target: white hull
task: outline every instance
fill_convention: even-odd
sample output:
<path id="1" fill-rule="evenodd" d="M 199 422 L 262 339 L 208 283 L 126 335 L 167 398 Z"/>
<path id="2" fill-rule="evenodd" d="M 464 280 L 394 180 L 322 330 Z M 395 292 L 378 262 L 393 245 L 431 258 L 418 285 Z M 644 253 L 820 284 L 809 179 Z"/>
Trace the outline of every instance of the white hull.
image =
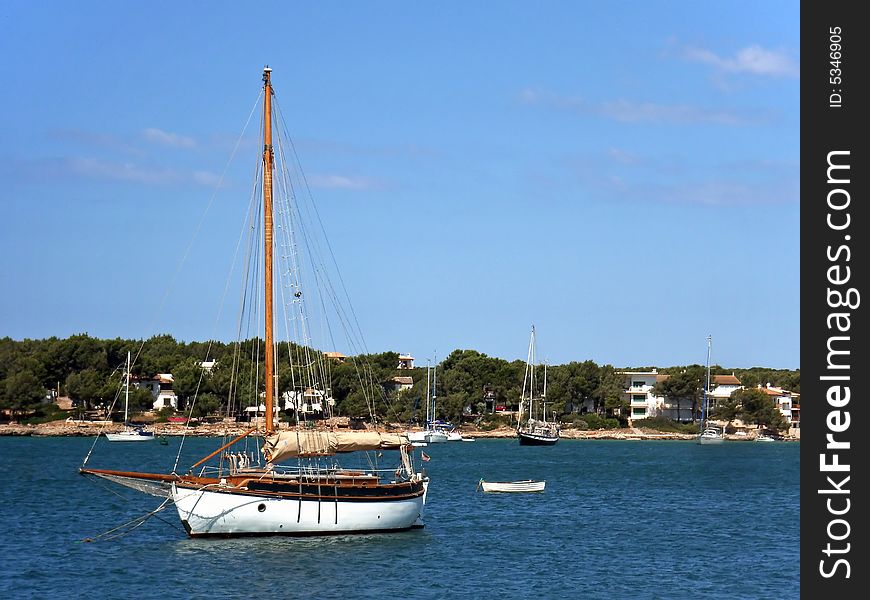
<path id="1" fill-rule="evenodd" d="M 172 497 L 183 525 L 191 536 L 214 535 L 218 536 L 282 534 L 289 535 L 321 535 L 410 529 L 421 526 L 426 495 L 401 500 L 364 502 L 301 500 L 183 488 L 172 485 Z"/>
<path id="2" fill-rule="evenodd" d="M 704 430 L 697 438 L 697 443 L 705 445 L 720 444 L 724 442 L 725 440 L 723 433 L 719 430 L 711 427 Z"/>
<path id="3" fill-rule="evenodd" d="M 405 433 L 410 442 L 415 443 L 413 442 L 420 443 L 426 442 L 426 436 L 428 432 L 424 430 L 425 431 L 410 431 Z"/>
<path id="4" fill-rule="evenodd" d="M 484 492 L 543 492 L 545 488 L 545 481 L 539 481 L 527 480 L 512 482 L 486 482 L 481 480 L 480 484 Z"/>
<path id="5" fill-rule="evenodd" d="M 426 430 L 421 431 L 407 432 L 403 435 L 406 435 L 411 443 L 416 444 L 442 443 L 448 441 L 448 435 L 445 433 L 440 431 Z"/>
<path id="6" fill-rule="evenodd" d="M 439 431 L 427 431 L 426 434 L 425 442 L 429 444 L 434 443 L 444 443 L 448 441 L 448 437 L 446 433 Z"/>
<path id="7" fill-rule="evenodd" d="M 105 433 L 106 438 L 110 441 L 117 442 L 141 442 L 155 439 L 153 435 L 143 435 L 135 431 L 125 431 L 118 433 Z"/>

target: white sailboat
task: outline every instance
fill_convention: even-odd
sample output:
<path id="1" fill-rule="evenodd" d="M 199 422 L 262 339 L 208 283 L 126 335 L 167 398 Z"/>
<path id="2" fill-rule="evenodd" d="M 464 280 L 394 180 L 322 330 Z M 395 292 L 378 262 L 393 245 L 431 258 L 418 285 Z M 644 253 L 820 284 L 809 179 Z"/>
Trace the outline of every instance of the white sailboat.
<path id="1" fill-rule="evenodd" d="M 155 439 L 153 432 L 147 431 L 140 427 L 134 427 L 129 424 L 128 416 L 129 406 L 129 390 L 131 359 L 131 354 L 128 350 L 127 357 L 125 379 L 125 399 L 124 422 L 124 430 L 116 433 L 111 433 L 107 432 L 104 434 L 109 441 L 116 442 L 136 442 L 149 441 Z"/>
<path id="2" fill-rule="evenodd" d="M 557 423 L 547 421 L 546 412 L 546 364 L 544 370 L 543 394 L 537 399 L 536 376 L 535 372 L 536 356 L 536 339 L 535 328 L 533 324 L 531 331 L 528 353 L 517 425 L 517 434 L 520 445 L 554 445 L 559 441 L 560 429 Z M 541 419 L 537 419 L 536 402 L 541 404 Z"/>
<path id="3" fill-rule="evenodd" d="M 427 413 L 427 429 L 425 435 L 425 441 L 427 444 L 434 443 L 443 443 L 448 441 L 448 436 L 446 432 L 436 427 L 437 385 L 437 359 L 432 367 L 432 382 L 431 397 L 429 400 L 431 407 L 431 415 L 427 409 Z M 428 382 L 428 372 L 427 374 L 427 384 Z"/>
<path id="4" fill-rule="evenodd" d="M 448 441 L 448 433 L 435 427 L 436 401 L 437 364 L 432 368 L 427 360 L 427 387 L 426 396 L 427 400 L 426 417 L 426 424 L 425 429 L 418 431 L 410 431 L 406 434 L 411 442 L 420 444 L 443 443 Z M 430 389 L 430 368 L 431 370 L 431 380 L 432 384 Z"/>
<path id="5" fill-rule="evenodd" d="M 316 535 L 405 530 L 421 526 L 429 479 L 415 469 L 411 444 L 406 436 L 375 430 L 348 430 L 307 427 L 296 402 L 296 425 L 287 427 L 275 422 L 280 383 L 275 363 L 279 358 L 289 360 L 290 372 L 314 389 L 329 390 L 329 368 L 322 354 L 308 346 L 307 322 L 297 253 L 301 245 L 308 248 L 309 238 L 297 245 L 293 231 L 300 213 L 289 180 L 291 167 L 298 164 L 283 154 L 293 144 L 279 137 L 273 147 L 273 89 L 270 67 L 263 70 L 262 158 L 257 173 L 262 202 L 253 204 L 250 231 L 251 248 L 260 247 L 262 252 L 250 251 L 250 270 L 263 278 L 263 284 L 251 302 L 241 302 L 249 310 L 262 309 L 263 343 L 253 338 L 251 371 L 263 367 L 264 396 L 253 378 L 251 403 L 258 404 L 262 396 L 265 412 L 261 422 L 184 470 L 175 468 L 159 473 L 89 468 L 86 461 L 79 471 L 85 475 L 104 479 L 165 499 L 160 508 L 173 506 L 189 536 Z M 286 315 L 288 337 L 298 329 L 304 344 L 286 342 L 284 353 L 274 337 L 274 324 L 273 255 L 276 247 L 274 218 L 286 250 L 279 255 L 278 277 L 284 278 L 278 287 Z M 235 444 L 260 434 L 259 453 L 229 452 Z M 360 454 L 359 468 L 340 466 L 337 454 Z M 273 175 L 278 193 L 284 192 L 277 210 L 273 208 Z M 390 465 L 381 465 L 390 455 L 395 459 Z M 264 362 L 260 362 L 259 351 L 264 348 Z"/>
<path id="6" fill-rule="evenodd" d="M 705 445 L 719 444 L 723 443 L 725 439 L 723 429 L 708 423 L 709 411 L 710 366 L 710 360 L 712 340 L 712 336 L 708 335 L 707 338 L 708 346 L 706 372 L 706 382 L 704 390 L 704 395 L 702 407 L 702 415 L 700 427 L 700 432 L 697 438 L 697 443 Z"/>

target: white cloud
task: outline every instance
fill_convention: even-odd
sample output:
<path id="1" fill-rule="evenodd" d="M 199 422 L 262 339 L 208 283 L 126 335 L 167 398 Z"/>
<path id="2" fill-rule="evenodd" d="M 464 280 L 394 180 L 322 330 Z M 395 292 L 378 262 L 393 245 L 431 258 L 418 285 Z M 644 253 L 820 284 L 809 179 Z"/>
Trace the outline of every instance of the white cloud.
<path id="1" fill-rule="evenodd" d="M 165 184 L 177 181 L 177 174 L 167 169 L 146 169 L 130 163 L 115 163 L 94 158 L 80 157 L 73 157 L 65 160 L 64 164 L 67 171 L 71 174 L 92 179 L 103 180 L 125 181 L 149 184 Z"/>
<path id="2" fill-rule="evenodd" d="M 111 134 L 72 129 L 61 129 L 49 131 L 48 135 L 53 139 L 92 147 L 107 148 L 115 152 L 120 152 L 131 155 L 142 156 L 143 154 L 142 150 L 129 143 L 127 140 L 122 137 Z"/>
<path id="3" fill-rule="evenodd" d="M 769 50 L 757 45 L 751 45 L 741 49 L 732 57 L 724 57 L 706 49 L 691 47 L 684 48 L 685 59 L 711 65 L 722 71 L 734 73 L 747 73 L 764 76 L 783 77 L 799 77 L 799 66 L 786 52 Z"/>
<path id="4" fill-rule="evenodd" d="M 142 131 L 145 139 L 151 142 L 167 146 L 181 148 L 191 148 L 196 145 L 195 140 L 192 138 L 173 133 L 167 132 L 154 128 L 148 128 Z"/>
<path id="5" fill-rule="evenodd" d="M 621 99 L 602 103 L 594 108 L 595 112 L 620 122 L 684 123 L 704 123 L 702 122 L 736 125 L 750 122 L 752 118 L 748 115 L 726 110 L 705 108 L 689 105 L 666 105 L 647 102 L 633 102 Z"/>
<path id="6" fill-rule="evenodd" d="M 173 185 L 190 183 L 207 187 L 214 187 L 220 179 L 218 175 L 205 171 L 196 171 L 190 172 L 166 168 L 147 167 L 128 162 L 115 162 L 89 157 L 66 157 L 21 166 L 26 174 L 41 170 L 55 177 L 67 177 L 84 178 L 99 181 L 117 181 L 148 185 Z"/>
<path id="7" fill-rule="evenodd" d="M 361 177 L 354 177 L 339 175 L 313 175 L 308 177 L 308 181 L 312 187 L 337 189 L 362 190 L 378 189 L 383 187 L 380 183 L 369 178 Z"/>
<path id="8" fill-rule="evenodd" d="M 685 105 L 671 105 L 646 102 L 637 102 L 621 99 L 598 102 L 589 102 L 579 97 L 561 96 L 528 89 L 521 93 L 520 98 L 522 102 L 531 105 L 544 105 L 581 114 L 590 114 L 600 116 L 623 123 L 645 122 L 650 123 L 714 123 L 732 125 L 740 125 L 756 123 L 768 119 L 769 115 L 761 111 L 737 111 Z"/>

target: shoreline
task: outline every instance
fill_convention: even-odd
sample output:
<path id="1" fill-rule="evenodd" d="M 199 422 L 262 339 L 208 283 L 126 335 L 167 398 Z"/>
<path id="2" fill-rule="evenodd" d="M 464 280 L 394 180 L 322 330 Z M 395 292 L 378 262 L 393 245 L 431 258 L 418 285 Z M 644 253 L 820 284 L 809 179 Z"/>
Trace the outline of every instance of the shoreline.
<path id="1" fill-rule="evenodd" d="M 64 420 L 35 425 L 17 424 L 0 424 L 0 436 L 63 437 L 91 437 L 106 433 L 120 432 L 124 429 L 122 423 L 105 423 L 99 422 L 71 423 Z M 694 440 L 697 434 L 688 434 L 647 430 L 636 428 L 605 430 L 586 430 L 562 429 L 560 439 L 653 440 Z M 202 424 L 189 428 L 182 424 L 170 423 L 156 423 L 147 427 L 157 436 L 174 436 L 217 437 L 241 435 L 251 427 L 248 423 L 218 424 Z M 472 429 L 466 429 L 462 431 L 464 437 L 476 439 L 506 439 L 516 437 L 513 428 L 500 428 L 488 431 Z M 755 436 L 740 436 L 729 434 L 725 438 L 730 441 L 755 441 Z M 392 426 L 391 431 L 402 430 L 402 427 Z M 799 439 L 784 438 L 783 441 L 799 441 Z"/>

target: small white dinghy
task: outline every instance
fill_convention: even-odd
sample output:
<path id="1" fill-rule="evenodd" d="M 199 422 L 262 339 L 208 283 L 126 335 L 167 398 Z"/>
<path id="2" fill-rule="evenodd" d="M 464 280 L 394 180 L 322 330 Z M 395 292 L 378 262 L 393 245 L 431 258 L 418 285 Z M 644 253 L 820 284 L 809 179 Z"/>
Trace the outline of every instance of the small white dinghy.
<path id="1" fill-rule="evenodd" d="M 527 480 L 523 480 L 508 482 L 487 482 L 480 478 L 478 485 L 478 489 L 482 488 L 484 492 L 543 492 L 545 488 L 545 481 Z"/>

